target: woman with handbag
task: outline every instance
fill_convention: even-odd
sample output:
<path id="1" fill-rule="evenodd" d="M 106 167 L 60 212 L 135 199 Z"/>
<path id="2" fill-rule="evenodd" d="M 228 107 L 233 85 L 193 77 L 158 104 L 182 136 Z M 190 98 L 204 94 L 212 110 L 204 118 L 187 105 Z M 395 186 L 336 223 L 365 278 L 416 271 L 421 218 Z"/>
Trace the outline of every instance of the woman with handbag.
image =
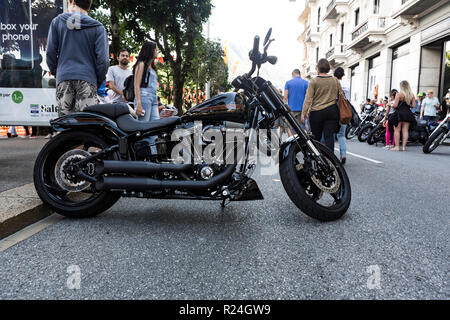
<path id="1" fill-rule="evenodd" d="M 304 123 L 306 117 L 309 117 L 310 123 L 311 131 L 316 140 L 320 140 L 323 135 L 325 141 L 325 145 L 334 153 L 334 136 L 339 130 L 340 113 L 336 101 L 340 87 L 340 86 L 336 78 L 328 74 L 331 68 L 327 59 L 320 59 L 316 67 L 318 74 L 318 76 L 310 81 L 307 91 L 303 107 L 301 119 L 302 123 Z"/>

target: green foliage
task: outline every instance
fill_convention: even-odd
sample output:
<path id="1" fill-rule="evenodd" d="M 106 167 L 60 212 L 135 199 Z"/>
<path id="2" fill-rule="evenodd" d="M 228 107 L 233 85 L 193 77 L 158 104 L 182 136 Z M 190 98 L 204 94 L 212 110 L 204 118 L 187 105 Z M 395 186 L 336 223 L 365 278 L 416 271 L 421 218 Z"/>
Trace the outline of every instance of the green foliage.
<path id="1" fill-rule="evenodd" d="M 204 86 L 207 81 L 211 81 L 212 90 L 216 91 L 219 86 L 229 87 L 227 66 L 223 63 L 223 51 L 219 43 L 204 39 L 202 32 L 203 25 L 208 19 L 211 13 L 212 5 L 210 0 L 94 0 L 93 7 L 93 17 L 102 22 L 108 31 L 112 43 L 111 52 L 115 52 L 114 47 L 126 47 L 133 53 L 138 53 L 143 43 L 150 40 L 156 42 L 160 52 L 164 56 L 165 64 L 158 64 L 158 70 L 161 96 L 170 98 L 174 97 L 174 105 L 181 111 L 183 103 L 183 88 L 187 87 L 204 90 Z M 173 86 L 172 95 L 169 89 Z"/>

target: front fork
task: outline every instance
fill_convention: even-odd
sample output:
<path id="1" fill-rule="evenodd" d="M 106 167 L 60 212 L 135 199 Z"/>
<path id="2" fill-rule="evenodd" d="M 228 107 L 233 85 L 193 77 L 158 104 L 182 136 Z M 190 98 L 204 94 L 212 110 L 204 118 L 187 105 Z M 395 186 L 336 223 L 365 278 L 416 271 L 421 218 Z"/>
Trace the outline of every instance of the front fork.
<path id="1" fill-rule="evenodd" d="M 332 171 L 329 165 L 323 158 L 321 154 L 315 146 L 311 138 L 307 132 L 297 122 L 290 112 L 283 110 L 283 115 L 285 118 L 295 131 L 300 139 L 300 141 L 303 141 L 304 143 L 311 152 L 313 156 L 319 165 L 325 170 L 327 174 L 331 173 Z M 294 143 L 299 143 L 297 138 Z M 300 149 L 302 147 L 299 145 Z"/>

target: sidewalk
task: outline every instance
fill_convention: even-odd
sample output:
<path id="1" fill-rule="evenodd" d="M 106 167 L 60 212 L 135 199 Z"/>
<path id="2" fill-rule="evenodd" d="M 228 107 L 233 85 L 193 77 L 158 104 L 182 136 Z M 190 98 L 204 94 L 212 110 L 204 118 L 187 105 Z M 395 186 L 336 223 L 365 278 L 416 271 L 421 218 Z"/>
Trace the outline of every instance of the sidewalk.
<path id="1" fill-rule="evenodd" d="M 48 216 L 51 212 L 47 207 L 43 205 L 36 192 L 33 182 L 33 169 L 35 160 L 39 152 L 48 140 L 41 137 L 35 139 L 30 139 L 12 138 L 0 140 L 0 240 L 35 222 Z"/>
<path id="2" fill-rule="evenodd" d="M 52 210 L 43 205 L 37 194 L 33 184 L 29 184 L 0 193 L 0 240 L 50 215 Z"/>

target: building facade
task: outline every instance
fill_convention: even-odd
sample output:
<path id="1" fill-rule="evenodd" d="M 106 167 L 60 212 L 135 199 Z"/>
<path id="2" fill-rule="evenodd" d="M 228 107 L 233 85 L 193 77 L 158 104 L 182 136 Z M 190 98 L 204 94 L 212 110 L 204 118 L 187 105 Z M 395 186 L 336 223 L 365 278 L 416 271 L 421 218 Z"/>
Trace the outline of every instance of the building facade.
<path id="1" fill-rule="evenodd" d="M 316 76 L 315 65 L 320 58 L 328 59 L 333 68 L 340 66 L 346 70 L 346 78 L 351 88 L 351 100 L 354 105 L 359 105 L 365 98 L 378 99 L 388 95 L 390 90 L 394 88 L 398 89 L 400 81 L 408 80 L 415 94 L 432 88 L 440 99 L 449 92 L 450 86 L 450 0 L 307 0 L 304 10 L 299 17 L 299 22 L 304 25 L 304 31 L 298 39 L 304 46 L 304 61 L 302 66 L 304 77 L 309 78 Z"/>

